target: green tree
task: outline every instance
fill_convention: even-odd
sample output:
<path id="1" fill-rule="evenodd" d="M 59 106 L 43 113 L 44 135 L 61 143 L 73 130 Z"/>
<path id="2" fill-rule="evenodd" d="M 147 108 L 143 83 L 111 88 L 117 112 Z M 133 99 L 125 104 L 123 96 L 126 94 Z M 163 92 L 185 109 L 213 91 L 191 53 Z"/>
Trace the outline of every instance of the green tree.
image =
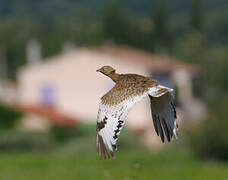
<path id="1" fill-rule="evenodd" d="M 25 22 L 18 22 L 16 18 L 11 20 L 2 21 L 2 22 L 0 26 L 0 48 L 4 50 L 7 61 L 7 65 L 8 77 L 12 79 L 15 79 L 17 68 L 25 63 L 25 50 L 26 41 L 28 34 L 26 24 Z"/>
<path id="2" fill-rule="evenodd" d="M 227 137 L 228 139 L 228 134 L 226 130 L 228 127 L 228 123 L 227 119 L 228 113 L 226 108 L 227 106 L 227 100 L 228 100 L 227 96 L 223 96 L 225 97 L 218 99 L 215 101 L 213 101 L 213 105 L 211 106 L 210 113 L 207 120 L 201 121 L 198 125 L 196 129 L 192 129 L 190 133 L 189 133 L 190 146 L 195 154 L 202 158 L 217 160 L 224 161 L 228 161 L 228 144 Z"/>
<path id="3" fill-rule="evenodd" d="M 22 116 L 22 114 L 14 109 L 3 105 L 0 102 L 0 118 L 1 116 L 0 123 L 0 127 L 1 131 L 6 130 L 8 130 L 14 128 L 16 121 L 20 119 Z"/>
<path id="4" fill-rule="evenodd" d="M 142 30 L 140 28 L 136 19 L 131 19 L 126 11 L 121 5 L 121 4 L 116 1 L 112 1 L 114 2 L 110 2 L 104 7 L 103 16 L 103 30 L 106 37 L 105 38 L 114 42 L 114 43 L 121 44 L 125 44 L 137 47 L 144 47 L 146 37 Z"/>
<path id="5" fill-rule="evenodd" d="M 182 37 L 177 40 L 176 41 L 172 50 L 172 55 L 178 58 L 191 63 L 199 65 L 205 77 L 205 85 L 207 86 L 207 90 L 204 94 L 208 100 L 213 101 L 218 98 L 220 98 L 225 95 L 227 95 L 228 87 L 227 83 L 228 79 L 228 60 L 227 62 L 228 56 L 228 51 L 227 47 L 217 45 L 216 47 L 212 46 L 211 45 L 200 32 L 193 31 Z"/>
<path id="6" fill-rule="evenodd" d="M 203 4 L 202 0 L 191 0 L 189 16 L 189 24 L 190 26 L 193 30 L 202 31 L 203 25 Z"/>
<path id="7" fill-rule="evenodd" d="M 128 27 L 126 14 L 120 4 L 116 2 L 111 2 L 106 5 L 104 9 L 103 22 L 103 26 L 106 37 L 113 40 L 114 42 L 119 43 L 126 43 L 129 41 L 128 38 Z"/>
<path id="8" fill-rule="evenodd" d="M 152 24 L 152 31 L 155 47 L 158 50 L 163 50 L 168 48 L 171 44 L 171 39 L 170 26 L 169 21 L 167 4 L 166 0 L 157 0 L 153 9 L 152 10 L 152 14 L 151 18 Z"/>

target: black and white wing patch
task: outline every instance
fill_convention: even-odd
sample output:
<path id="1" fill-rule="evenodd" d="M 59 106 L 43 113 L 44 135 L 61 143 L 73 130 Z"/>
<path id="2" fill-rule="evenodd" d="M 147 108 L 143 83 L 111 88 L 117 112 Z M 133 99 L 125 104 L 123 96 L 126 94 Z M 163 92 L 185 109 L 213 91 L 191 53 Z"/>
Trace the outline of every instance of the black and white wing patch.
<path id="1" fill-rule="evenodd" d="M 100 101 L 98 114 L 97 121 L 97 142 L 96 144 L 98 153 L 99 153 L 100 158 L 105 158 L 103 159 L 109 158 L 114 156 L 114 151 L 117 150 L 117 142 L 121 129 L 122 129 L 125 122 L 125 119 L 128 113 L 133 106 L 144 97 L 146 96 L 144 95 L 140 96 L 136 96 L 128 99 L 119 104 L 115 105 L 106 105 L 101 102 L 103 101 Z"/>
<path id="2" fill-rule="evenodd" d="M 103 159 L 109 158 L 114 156 L 114 152 L 117 148 L 117 142 L 121 129 L 122 129 L 125 122 L 124 120 L 128 112 L 127 104 L 123 103 L 119 105 L 112 105 L 114 106 L 109 105 L 105 105 L 100 102 L 100 103 L 97 120 L 97 130 L 96 128 L 97 136 L 97 145 L 96 143 L 97 148 L 100 158 L 105 158 Z"/>
<path id="3" fill-rule="evenodd" d="M 159 86 L 159 87 L 152 89 L 149 94 L 151 105 L 151 109 L 154 126 L 157 135 L 161 137 L 162 142 L 164 142 L 166 135 L 166 137 L 169 143 L 172 138 L 174 134 L 176 139 L 177 138 L 177 134 L 178 126 L 176 119 L 176 112 L 175 107 L 172 100 L 172 94 L 171 96 L 172 89 L 167 88 L 163 86 Z"/>

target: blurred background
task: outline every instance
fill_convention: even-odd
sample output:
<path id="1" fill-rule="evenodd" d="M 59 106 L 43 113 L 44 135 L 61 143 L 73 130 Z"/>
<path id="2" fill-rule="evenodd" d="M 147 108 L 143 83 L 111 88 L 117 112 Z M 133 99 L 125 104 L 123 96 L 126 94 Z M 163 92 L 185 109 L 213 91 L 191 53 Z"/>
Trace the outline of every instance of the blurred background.
<path id="1" fill-rule="evenodd" d="M 226 0 L 174 0 L 170 1 L 166 0 L 125 0 L 121 1 L 87 0 L 82 1 L 64 0 L 54 0 L 50 1 L 38 0 L 0 0 L 0 179 L 10 180 L 43 179 L 103 179 L 107 180 L 118 179 L 126 180 L 157 179 L 228 179 L 228 92 L 228 4 Z M 156 136 L 153 127 L 148 98 L 136 105 L 127 118 L 126 125 L 119 138 L 119 150 L 113 160 L 104 161 L 98 159 L 95 146 L 96 120 L 99 98 L 115 85 L 111 80 L 95 71 L 103 65 L 111 65 L 120 73 L 135 73 L 154 77 L 162 84 L 175 89 L 175 103 L 177 108 L 180 136 L 178 141 L 162 144 L 160 138 Z"/>

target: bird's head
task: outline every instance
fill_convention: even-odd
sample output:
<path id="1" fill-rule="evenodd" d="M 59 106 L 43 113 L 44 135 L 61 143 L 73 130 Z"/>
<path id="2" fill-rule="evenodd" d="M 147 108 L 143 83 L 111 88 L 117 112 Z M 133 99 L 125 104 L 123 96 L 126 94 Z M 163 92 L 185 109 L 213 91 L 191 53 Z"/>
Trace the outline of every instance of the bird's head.
<path id="1" fill-rule="evenodd" d="M 99 72 L 103 73 L 103 74 L 108 76 L 109 75 L 113 73 L 115 73 L 115 69 L 114 69 L 110 66 L 104 66 L 99 69 L 95 71 Z"/>

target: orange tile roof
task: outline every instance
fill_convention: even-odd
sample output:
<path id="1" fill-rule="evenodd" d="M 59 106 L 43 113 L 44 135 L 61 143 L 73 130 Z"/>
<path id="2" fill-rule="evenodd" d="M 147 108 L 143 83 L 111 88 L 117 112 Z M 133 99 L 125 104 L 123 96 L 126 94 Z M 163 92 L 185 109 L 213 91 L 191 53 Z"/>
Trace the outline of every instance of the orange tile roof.
<path id="1" fill-rule="evenodd" d="M 20 105 L 15 107 L 16 109 L 17 110 L 24 113 L 33 113 L 35 114 L 46 118 L 52 122 L 52 124 L 59 126 L 74 126 L 79 124 L 79 121 L 68 116 L 58 112 L 53 108 L 41 106 L 32 105 L 28 106 L 22 105 Z"/>

